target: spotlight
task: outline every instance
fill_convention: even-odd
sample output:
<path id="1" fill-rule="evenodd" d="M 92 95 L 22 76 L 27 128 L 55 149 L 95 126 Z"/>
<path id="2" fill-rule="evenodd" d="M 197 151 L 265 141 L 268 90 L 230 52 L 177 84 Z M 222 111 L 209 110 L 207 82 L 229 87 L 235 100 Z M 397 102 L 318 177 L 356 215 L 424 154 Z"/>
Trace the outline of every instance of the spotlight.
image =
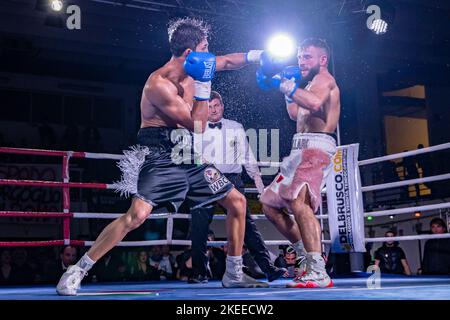
<path id="1" fill-rule="evenodd" d="M 394 216 L 392 215 L 389 216 L 390 219 L 394 219 Z"/>
<path id="2" fill-rule="evenodd" d="M 367 220 L 370 221 L 374 220 L 373 219 L 373 216 L 367 216 Z"/>
<path id="3" fill-rule="evenodd" d="M 295 47 L 294 42 L 291 37 L 285 34 L 278 34 L 269 39 L 267 47 L 270 54 L 276 57 L 281 58 L 288 58 L 293 55 L 295 51 Z"/>
<path id="4" fill-rule="evenodd" d="M 387 32 L 388 28 L 388 23 L 381 19 L 375 19 L 372 24 L 371 28 L 370 28 L 375 34 L 379 35 L 384 34 Z"/>
<path id="5" fill-rule="evenodd" d="M 421 215 L 421 212 L 415 212 L 414 216 L 417 217 L 421 217 L 422 213 Z"/>
<path id="6" fill-rule="evenodd" d="M 53 11 L 57 11 L 57 12 L 61 11 L 63 7 L 63 3 L 62 0 L 51 0 L 50 2 L 50 6 Z"/>

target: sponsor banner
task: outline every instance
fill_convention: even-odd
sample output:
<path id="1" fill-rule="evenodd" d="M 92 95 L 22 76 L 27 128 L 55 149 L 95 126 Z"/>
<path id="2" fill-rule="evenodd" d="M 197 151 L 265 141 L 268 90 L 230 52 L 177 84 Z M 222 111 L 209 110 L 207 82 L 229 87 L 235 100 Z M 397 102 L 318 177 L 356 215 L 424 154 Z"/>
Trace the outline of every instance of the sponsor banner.
<path id="1" fill-rule="evenodd" d="M 363 205 L 360 175 L 358 163 L 358 158 L 359 144 L 352 144 L 338 147 L 336 153 L 333 157 L 333 166 L 326 183 L 328 210 L 332 252 L 338 253 L 359 252 L 365 252 L 364 220 Z"/>
<path id="2" fill-rule="evenodd" d="M 2 186 L 0 189 L 0 210 L 13 211 L 61 211 L 62 195 L 62 188 L 40 187 L 12 186 Z M 0 179 L 31 180 L 54 181 L 61 181 L 61 165 L 45 164 L 0 164 Z M 35 222 L 45 218 L 31 218 L 25 217 L 19 218 L 10 218 L 22 221 L 31 220 Z"/>

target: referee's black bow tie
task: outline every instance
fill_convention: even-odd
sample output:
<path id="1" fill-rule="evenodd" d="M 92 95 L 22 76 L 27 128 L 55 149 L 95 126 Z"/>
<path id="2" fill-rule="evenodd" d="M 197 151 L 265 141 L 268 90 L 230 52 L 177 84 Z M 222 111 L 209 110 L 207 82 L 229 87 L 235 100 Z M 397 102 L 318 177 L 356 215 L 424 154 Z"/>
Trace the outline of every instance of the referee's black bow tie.
<path id="1" fill-rule="evenodd" d="M 216 122 L 218 123 L 210 123 L 208 124 L 209 128 L 213 129 L 217 127 L 219 130 L 222 128 L 222 123 L 220 122 Z"/>

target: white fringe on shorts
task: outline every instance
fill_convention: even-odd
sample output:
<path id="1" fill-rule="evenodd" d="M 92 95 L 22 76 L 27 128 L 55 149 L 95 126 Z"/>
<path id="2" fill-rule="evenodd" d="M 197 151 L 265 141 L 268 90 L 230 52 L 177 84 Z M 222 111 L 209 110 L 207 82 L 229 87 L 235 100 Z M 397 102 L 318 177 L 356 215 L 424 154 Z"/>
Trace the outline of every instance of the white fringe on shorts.
<path id="1" fill-rule="evenodd" d="M 114 191 L 127 198 L 131 195 L 137 194 L 137 184 L 140 170 L 145 160 L 145 158 L 150 152 L 149 148 L 145 146 L 136 145 L 129 148 L 131 149 L 123 151 L 125 157 L 118 162 L 117 165 L 120 169 L 122 173 L 121 180 L 113 183 Z"/>

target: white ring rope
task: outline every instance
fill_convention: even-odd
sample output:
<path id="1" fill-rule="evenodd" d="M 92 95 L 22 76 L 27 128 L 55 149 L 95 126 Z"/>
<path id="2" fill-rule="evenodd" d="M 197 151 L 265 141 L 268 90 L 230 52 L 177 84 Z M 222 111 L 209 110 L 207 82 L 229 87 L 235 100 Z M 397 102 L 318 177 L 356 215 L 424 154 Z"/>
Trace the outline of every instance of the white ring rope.
<path id="1" fill-rule="evenodd" d="M 433 210 L 450 208 L 450 203 L 439 203 L 441 204 L 436 204 L 419 206 L 403 208 L 387 210 L 371 212 L 365 212 L 364 215 L 366 217 L 371 216 L 375 217 L 382 216 L 395 215 L 414 212 L 421 211 L 429 211 Z"/>
<path id="2" fill-rule="evenodd" d="M 81 212 L 73 212 L 73 218 L 98 219 L 114 219 L 120 217 L 125 213 L 103 213 Z M 191 214 L 167 213 L 156 213 L 154 214 L 150 214 L 146 219 L 165 219 L 163 218 L 172 219 L 191 219 Z M 259 214 L 257 215 L 250 215 L 253 220 L 267 220 L 264 214 Z M 225 220 L 227 215 L 220 214 L 216 214 L 213 216 L 213 220 Z M 328 215 L 315 215 L 319 219 L 328 218 Z"/>
<path id="3" fill-rule="evenodd" d="M 114 219 L 120 217 L 125 213 L 100 213 L 78 212 L 73 212 L 73 218 L 98 219 Z M 157 213 L 151 214 L 146 219 L 191 219 L 191 214 L 167 213 Z M 252 220 L 266 220 L 265 215 L 261 214 L 257 215 L 251 215 Z M 214 220 L 225 220 L 227 215 L 220 214 L 215 214 L 213 217 Z M 315 217 L 323 217 L 318 215 Z"/>
<path id="4" fill-rule="evenodd" d="M 420 154 L 449 149 L 450 149 L 450 143 L 445 143 L 438 145 L 424 148 L 395 154 L 364 160 L 358 161 L 359 166 L 367 165 L 385 161 L 390 160 L 406 157 L 412 156 Z"/>
<path id="5" fill-rule="evenodd" d="M 446 180 L 450 179 L 450 172 L 445 174 L 437 175 L 423 178 L 419 178 L 399 181 L 395 182 L 388 183 L 369 186 L 365 186 L 361 187 L 361 192 L 367 192 L 385 189 L 395 188 L 398 187 L 411 185 L 424 183 L 431 182 Z M 244 188 L 245 192 L 252 193 L 258 193 L 257 188 Z M 322 195 L 326 193 L 326 187 L 321 190 Z"/>
<path id="6" fill-rule="evenodd" d="M 372 243 L 376 242 L 397 241 L 405 241 L 422 240 L 435 239 L 450 238 L 450 233 L 443 234 L 434 234 L 420 235 L 404 236 L 390 237 L 368 238 L 365 239 L 365 242 Z M 191 245 L 192 242 L 189 240 L 184 240 L 166 239 L 164 240 L 158 240 L 136 241 L 124 241 L 120 242 L 115 246 L 130 247 L 141 246 L 164 245 L 179 245 L 186 246 Z M 264 243 L 271 246 L 282 245 L 290 245 L 291 243 L 286 240 L 265 240 Z M 207 244 L 208 246 L 219 247 L 225 245 L 228 241 L 208 241 Z M 94 243 L 94 241 L 85 241 L 84 244 L 86 246 L 92 246 Z M 332 240 L 322 240 L 322 243 L 326 244 L 330 244 Z"/>
<path id="7" fill-rule="evenodd" d="M 431 182 L 450 179 L 450 173 L 428 177 L 406 180 L 395 182 L 370 186 L 362 186 L 360 191 L 365 192 L 398 187 L 429 182 Z M 450 149 L 450 142 L 438 145 L 429 147 L 406 152 L 399 153 L 381 157 L 359 161 L 357 165 L 361 166 L 394 159 L 416 155 L 441 150 Z M 102 153 L 90 153 L 88 152 L 84 154 L 86 158 L 99 159 L 105 159 L 120 160 L 125 156 L 121 155 Z M 257 163 L 260 166 L 272 166 L 279 167 L 282 162 L 266 162 L 262 161 Z M 258 193 L 257 188 L 245 188 L 245 192 L 252 193 Z M 115 189 L 117 185 L 113 184 L 106 184 L 106 189 Z M 326 192 L 325 187 L 322 192 L 322 193 Z"/>
<path id="8" fill-rule="evenodd" d="M 446 233 L 442 234 L 437 234 L 417 235 L 405 236 L 389 237 L 369 238 L 365 238 L 365 242 L 375 242 L 396 241 L 402 241 L 417 240 L 438 239 L 446 238 L 450 238 L 450 233 Z"/>
<path id="9" fill-rule="evenodd" d="M 358 165 L 361 166 L 372 164 L 385 161 L 417 155 L 441 150 L 450 149 L 450 143 L 446 143 L 438 145 L 415 150 L 393 154 L 369 159 L 363 160 L 358 161 Z M 86 158 L 97 159 L 103 159 L 120 160 L 125 156 L 121 155 L 104 153 L 98 153 L 86 152 L 85 155 Z M 260 166 L 270 166 L 279 167 L 281 164 L 281 162 L 273 162 L 261 161 L 257 163 Z"/>
<path id="10" fill-rule="evenodd" d="M 174 239 L 170 240 L 158 240 L 136 241 L 124 241 L 120 242 L 115 246 L 130 247 L 142 246 L 163 245 L 176 245 L 187 246 L 193 243 L 189 240 L 177 240 Z M 267 245 L 290 245 L 291 243 L 286 240 L 268 240 L 263 242 Z M 208 241 L 207 244 L 208 246 L 217 247 L 224 246 L 228 241 Z M 86 246 L 92 246 L 94 243 L 94 241 L 85 241 L 84 244 Z M 324 240 L 323 243 L 328 244 L 332 242 L 329 240 Z"/>
<path id="11" fill-rule="evenodd" d="M 120 160 L 125 157 L 124 156 L 124 155 L 111 154 L 105 153 L 96 153 L 86 152 L 85 154 L 85 158 L 96 159 L 105 159 L 116 160 Z"/>
<path id="12" fill-rule="evenodd" d="M 450 208 L 450 203 L 441 203 L 437 204 L 433 204 L 429 205 L 417 206 L 402 208 L 392 209 L 380 211 L 366 212 L 364 212 L 364 217 L 373 216 L 373 217 L 384 216 L 396 215 L 420 211 L 427 211 Z M 317 215 L 315 216 L 319 219 L 328 219 L 328 215 Z"/>
<path id="13" fill-rule="evenodd" d="M 128 241 L 120 242 L 117 246 L 142 246 L 172 244 L 173 245 L 191 245 L 191 240 L 176 240 L 172 239 L 173 219 L 190 219 L 190 214 L 157 213 L 149 215 L 148 219 L 157 219 L 168 218 L 166 233 L 168 239 L 162 240 L 136 241 Z M 361 191 L 365 192 L 398 187 L 450 179 L 450 173 L 427 177 L 407 180 L 370 186 L 361 187 Z M 389 160 L 407 157 L 446 149 L 450 149 L 450 143 L 446 143 L 430 147 L 364 160 L 358 162 L 359 166 L 367 165 Z M 423 211 L 450 208 L 450 203 L 436 204 L 371 212 L 365 212 L 363 216 L 383 216 L 407 213 L 418 211 Z M 445 234 L 423 235 L 418 235 L 391 237 L 366 238 L 364 242 L 406 241 L 413 240 L 421 240 L 443 238 L 450 238 L 450 233 Z M 123 215 L 123 213 L 97 213 L 73 212 L 73 218 L 82 218 L 113 219 Z M 94 153 L 86 152 L 83 157 L 93 159 L 102 159 L 119 160 L 125 156 L 121 155 L 102 153 Z M 268 245 L 286 245 L 291 243 L 286 240 L 268 240 L 264 242 Z M 261 166 L 272 166 L 279 167 L 282 162 L 257 162 Z M 228 241 L 209 241 L 208 246 L 223 246 Z M 250 215 L 254 219 L 266 220 L 265 215 Z M 226 219 L 226 215 L 215 215 L 212 219 L 222 220 Z M 257 193 L 257 188 L 245 188 L 245 192 Z M 115 189 L 115 184 L 106 184 L 106 189 Z M 85 246 L 92 246 L 95 241 L 85 241 Z M 322 219 L 328 218 L 328 215 L 316 215 L 317 218 Z M 322 240 L 322 243 L 331 243 L 331 240 Z M 68 151 L 67 156 L 72 156 L 72 151 Z"/>
<path id="14" fill-rule="evenodd" d="M 450 179 L 450 173 L 446 173 L 448 174 L 435 175 L 430 177 L 413 179 L 400 181 L 396 182 L 381 184 L 371 186 L 367 186 L 361 187 L 361 191 L 364 192 L 373 191 L 377 190 L 393 188 L 397 187 L 423 183 L 430 182 L 445 180 Z"/>

